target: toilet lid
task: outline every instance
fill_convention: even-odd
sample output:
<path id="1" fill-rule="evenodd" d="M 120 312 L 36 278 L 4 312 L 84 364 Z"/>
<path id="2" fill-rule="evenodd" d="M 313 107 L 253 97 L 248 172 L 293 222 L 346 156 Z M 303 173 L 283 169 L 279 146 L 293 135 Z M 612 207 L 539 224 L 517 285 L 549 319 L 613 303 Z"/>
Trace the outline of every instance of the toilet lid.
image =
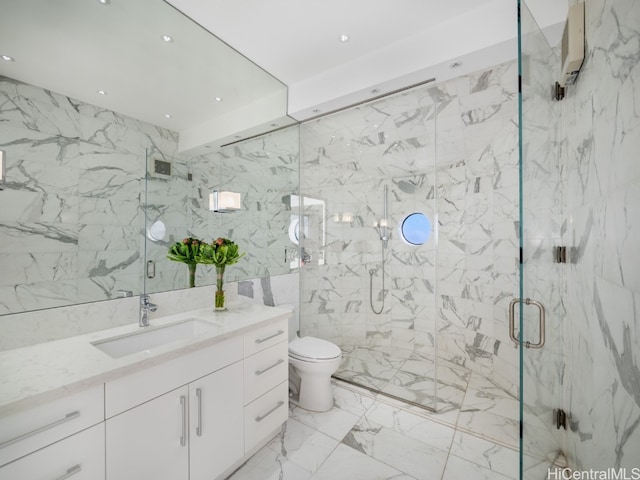
<path id="1" fill-rule="evenodd" d="M 289 353 L 301 358 L 320 359 L 332 359 L 340 356 L 342 352 L 338 346 L 328 341 L 313 337 L 305 336 L 307 337 L 297 338 L 289 343 Z"/>

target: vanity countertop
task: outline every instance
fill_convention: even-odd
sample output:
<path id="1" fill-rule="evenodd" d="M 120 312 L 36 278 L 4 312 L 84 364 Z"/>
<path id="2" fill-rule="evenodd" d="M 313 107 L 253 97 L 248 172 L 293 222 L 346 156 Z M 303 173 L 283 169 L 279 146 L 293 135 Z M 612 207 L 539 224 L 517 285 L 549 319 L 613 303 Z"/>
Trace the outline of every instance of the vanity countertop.
<path id="1" fill-rule="evenodd" d="M 142 330 L 137 323 L 12 350 L 0 352 L 0 417 L 14 413 L 114 379 L 127 374 L 158 364 L 244 333 L 258 326 L 288 318 L 292 312 L 281 308 L 265 306 L 243 301 L 229 302 L 227 311 L 215 312 L 210 309 L 196 310 L 150 320 L 150 328 L 169 324 L 192 318 L 216 323 L 216 327 L 195 337 L 173 342 L 119 358 L 113 358 L 95 347 L 92 343 Z"/>

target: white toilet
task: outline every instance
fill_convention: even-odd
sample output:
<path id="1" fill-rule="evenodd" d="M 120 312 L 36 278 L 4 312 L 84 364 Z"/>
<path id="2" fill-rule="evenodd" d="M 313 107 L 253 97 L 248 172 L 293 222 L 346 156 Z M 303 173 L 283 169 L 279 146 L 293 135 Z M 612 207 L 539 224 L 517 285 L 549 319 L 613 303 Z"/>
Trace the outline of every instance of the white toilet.
<path id="1" fill-rule="evenodd" d="M 299 327 L 299 318 L 292 305 L 281 305 L 280 308 L 288 308 L 294 311 L 292 324 L 290 330 L 293 334 L 289 342 L 289 379 L 290 401 L 304 409 L 319 412 L 329 411 L 333 406 L 333 395 L 330 378 L 340 366 L 342 358 L 341 349 L 336 345 L 328 341 L 310 336 L 300 337 L 296 333 Z"/>

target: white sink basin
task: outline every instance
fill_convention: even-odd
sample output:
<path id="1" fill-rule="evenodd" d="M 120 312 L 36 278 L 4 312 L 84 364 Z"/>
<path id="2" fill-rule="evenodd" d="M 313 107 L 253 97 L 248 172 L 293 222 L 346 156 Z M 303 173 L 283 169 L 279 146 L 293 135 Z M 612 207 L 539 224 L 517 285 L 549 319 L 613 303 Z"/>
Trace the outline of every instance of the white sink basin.
<path id="1" fill-rule="evenodd" d="M 163 326 L 153 327 L 148 327 L 132 333 L 109 338 L 92 343 L 92 345 L 99 349 L 113 358 L 120 358 L 134 353 L 147 352 L 152 348 L 178 341 L 192 338 L 205 333 L 221 329 L 219 325 L 202 320 L 193 318 L 190 318 Z"/>

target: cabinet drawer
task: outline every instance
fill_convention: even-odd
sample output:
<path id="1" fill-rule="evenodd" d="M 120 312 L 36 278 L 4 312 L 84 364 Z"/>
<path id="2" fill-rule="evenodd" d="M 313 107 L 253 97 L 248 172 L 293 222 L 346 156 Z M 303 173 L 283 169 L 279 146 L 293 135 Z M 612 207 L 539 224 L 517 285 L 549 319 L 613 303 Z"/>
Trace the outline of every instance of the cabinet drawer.
<path id="1" fill-rule="evenodd" d="M 254 401 L 245 407 L 244 432 L 245 430 L 245 452 L 248 452 L 281 426 L 288 419 L 288 382 L 285 381 Z"/>
<path id="2" fill-rule="evenodd" d="M 242 359 L 243 336 L 237 336 L 175 359 L 117 379 L 106 383 L 105 388 L 105 411 L 108 418 L 134 407 L 204 376 Z"/>
<path id="3" fill-rule="evenodd" d="M 5 464 L 98 423 L 104 421 L 104 386 L 100 385 L 83 391 L 7 417 L 0 419 L 0 466 Z"/>
<path id="4" fill-rule="evenodd" d="M 284 319 L 257 329 L 245 334 L 244 339 L 244 352 L 245 356 L 249 356 L 272 346 L 284 340 L 288 340 L 288 320 Z"/>
<path id="5" fill-rule="evenodd" d="M 0 468 L 0 480 L 49 480 L 58 479 L 81 480 L 105 480 L 105 472 L 104 422 L 57 442 Z"/>
<path id="6" fill-rule="evenodd" d="M 244 364 L 244 379 L 245 383 L 244 400 L 246 405 L 273 388 L 288 378 L 288 341 L 281 341 L 281 342 L 251 356 L 245 359 Z"/>

